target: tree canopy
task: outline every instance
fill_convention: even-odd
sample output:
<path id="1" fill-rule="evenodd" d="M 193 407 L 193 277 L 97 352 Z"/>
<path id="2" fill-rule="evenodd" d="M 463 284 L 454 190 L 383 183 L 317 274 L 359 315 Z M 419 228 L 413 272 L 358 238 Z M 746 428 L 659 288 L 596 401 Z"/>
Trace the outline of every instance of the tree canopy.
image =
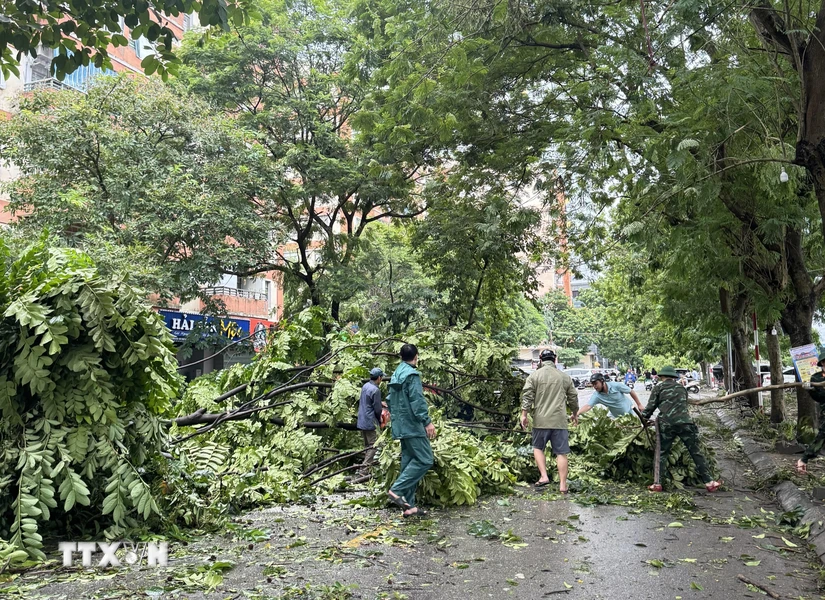
<path id="1" fill-rule="evenodd" d="M 153 44 L 153 53 L 143 59 L 141 66 L 148 76 L 156 72 L 165 80 L 169 73 L 176 72 L 179 62 L 175 52 L 176 32 L 163 18 L 194 12 L 205 27 L 228 31 L 232 25 L 239 25 L 249 19 L 250 6 L 241 0 L 226 3 L 218 0 L 166 0 L 114 2 L 105 0 L 84 1 L 72 0 L 61 2 L 53 0 L 38 3 L 10 0 L 3 3 L 0 24 L 0 72 L 7 77 L 11 73 L 20 76 L 18 67 L 22 56 L 37 57 L 41 47 L 56 50 L 52 65 L 55 75 L 60 79 L 82 66 L 93 64 L 99 68 L 113 68 L 109 49 L 128 45 L 127 30 L 132 40 L 143 39 Z"/>

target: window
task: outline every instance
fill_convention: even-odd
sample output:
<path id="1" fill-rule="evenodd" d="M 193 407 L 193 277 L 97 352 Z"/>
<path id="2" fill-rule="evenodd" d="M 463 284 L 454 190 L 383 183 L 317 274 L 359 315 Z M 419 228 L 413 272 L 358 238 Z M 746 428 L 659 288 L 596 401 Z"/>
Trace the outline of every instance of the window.
<path id="1" fill-rule="evenodd" d="M 193 27 L 193 18 L 191 14 L 184 14 L 183 19 L 183 29 L 184 33 L 192 29 Z"/>
<path id="2" fill-rule="evenodd" d="M 6 84 L 4 76 L 2 70 L 0 70 L 0 89 L 4 89 L 6 86 Z"/>
<path id="3" fill-rule="evenodd" d="M 131 40 L 130 45 L 134 51 L 137 57 L 142 59 L 154 53 L 154 45 L 150 42 L 144 36 L 140 36 L 137 40 Z"/>

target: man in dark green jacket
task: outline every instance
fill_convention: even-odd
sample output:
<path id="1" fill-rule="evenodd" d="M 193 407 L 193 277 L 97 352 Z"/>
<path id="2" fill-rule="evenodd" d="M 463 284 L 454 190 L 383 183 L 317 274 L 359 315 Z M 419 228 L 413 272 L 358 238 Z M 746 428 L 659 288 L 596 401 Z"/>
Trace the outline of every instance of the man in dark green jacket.
<path id="1" fill-rule="evenodd" d="M 801 473 L 807 473 L 807 464 L 809 460 L 817 456 L 825 443 L 825 387 L 814 387 L 804 384 L 802 386 L 809 390 L 810 395 L 819 406 L 819 431 L 814 441 L 805 450 L 802 457 L 797 463 L 797 471 Z M 811 376 L 810 383 L 820 383 L 825 382 L 825 372 L 821 371 Z M 823 362 L 825 362 L 825 349 L 818 355 L 818 365 L 823 370 Z"/>
<path id="2" fill-rule="evenodd" d="M 391 418 L 391 427 L 393 438 L 400 440 L 402 453 L 400 474 L 388 492 L 389 500 L 404 509 L 403 517 L 424 516 L 427 512 L 415 506 L 415 493 L 418 484 L 433 464 L 433 453 L 429 440 L 434 439 L 436 434 L 435 428 L 430 419 L 420 374 L 416 369 L 418 358 L 418 351 L 415 345 L 405 344 L 400 351 L 402 362 L 396 369 L 389 384 L 388 402 Z"/>
<path id="3" fill-rule="evenodd" d="M 680 376 L 672 366 L 666 366 L 661 369 L 658 374 L 662 382 L 655 387 L 642 414 L 643 419 L 649 420 L 658 407 L 658 445 L 657 452 L 659 460 L 658 478 L 647 488 L 653 492 L 661 492 L 663 488 L 660 482 L 665 478 L 668 462 L 668 454 L 676 438 L 681 438 L 696 465 L 697 470 L 709 492 L 715 492 L 723 483 L 713 479 L 699 444 L 698 429 L 688 413 L 688 396 L 686 388 L 676 381 Z"/>

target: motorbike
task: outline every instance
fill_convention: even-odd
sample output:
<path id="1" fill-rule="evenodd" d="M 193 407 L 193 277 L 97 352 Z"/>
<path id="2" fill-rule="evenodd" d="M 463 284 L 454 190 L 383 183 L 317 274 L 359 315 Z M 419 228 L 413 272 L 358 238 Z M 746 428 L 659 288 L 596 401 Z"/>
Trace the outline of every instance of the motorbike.
<path id="1" fill-rule="evenodd" d="M 647 391 L 651 391 L 655 385 L 655 381 L 651 379 L 649 379 L 644 382 L 646 392 Z"/>
<path id="2" fill-rule="evenodd" d="M 699 383 L 695 381 L 690 381 L 683 384 L 688 392 L 694 394 L 698 394 L 700 390 Z"/>

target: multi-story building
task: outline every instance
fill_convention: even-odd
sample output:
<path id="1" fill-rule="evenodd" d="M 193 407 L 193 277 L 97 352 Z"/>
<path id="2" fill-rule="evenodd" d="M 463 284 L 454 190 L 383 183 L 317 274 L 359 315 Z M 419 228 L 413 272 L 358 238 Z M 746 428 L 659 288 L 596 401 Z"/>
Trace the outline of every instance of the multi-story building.
<path id="1" fill-rule="evenodd" d="M 263 331 L 275 325 L 282 315 L 283 305 L 283 290 L 277 273 L 269 272 L 254 278 L 223 277 L 219 282 L 204 287 L 203 292 L 226 307 L 227 318 L 214 320 L 204 315 L 205 303 L 199 299 L 186 302 L 174 301 L 164 306 L 157 306 L 176 342 L 182 342 L 199 321 L 209 321 L 212 329 L 230 339 L 235 340 L 259 332 L 253 339 L 254 350 L 259 350 L 265 337 Z M 105 71 L 93 66 L 80 68 L 61 81 L 52 76 L 51 67 L 54 49 L 41 48 L 36 59 L 25 55 L 19 67 L 20 77 L 4 79 L 0 73 L 0 119 L 11 118 L 17 108 L 19 96 L 28 92 L 45 88 L 84 93 L 91 79 L 102 74 L 121 73 L 133 73 L 137 76 L 144 76 L 139 64 L 153 49 L 147 39 L 140 38 L 123 47 L 110 47 L 108 51 L 112 62 L 113 71 Z M 181 361 L 182 365 L 198 361 L 192 368 L 183 371 L 187 377 L 192 377 L 231 365 L 236 362 L 246 362 L 251 358 L 252 352 L 230 352 L 202 361 L 215 351 L 198 349 Z M 187 31 L 198 27 L 197 17 L 192 15 L 164 18 L 164 23 L 171 28 L 179 40 Z M 20 174 L 16 166 L 0 161 L 0 183 L 15 179 Z M 0 195 L 0 227 L 9 224 L 14 217 L 6 209 L 8 201 Z M 122 26 L 125 35 L 129 36 L 128 29 Z"/>

